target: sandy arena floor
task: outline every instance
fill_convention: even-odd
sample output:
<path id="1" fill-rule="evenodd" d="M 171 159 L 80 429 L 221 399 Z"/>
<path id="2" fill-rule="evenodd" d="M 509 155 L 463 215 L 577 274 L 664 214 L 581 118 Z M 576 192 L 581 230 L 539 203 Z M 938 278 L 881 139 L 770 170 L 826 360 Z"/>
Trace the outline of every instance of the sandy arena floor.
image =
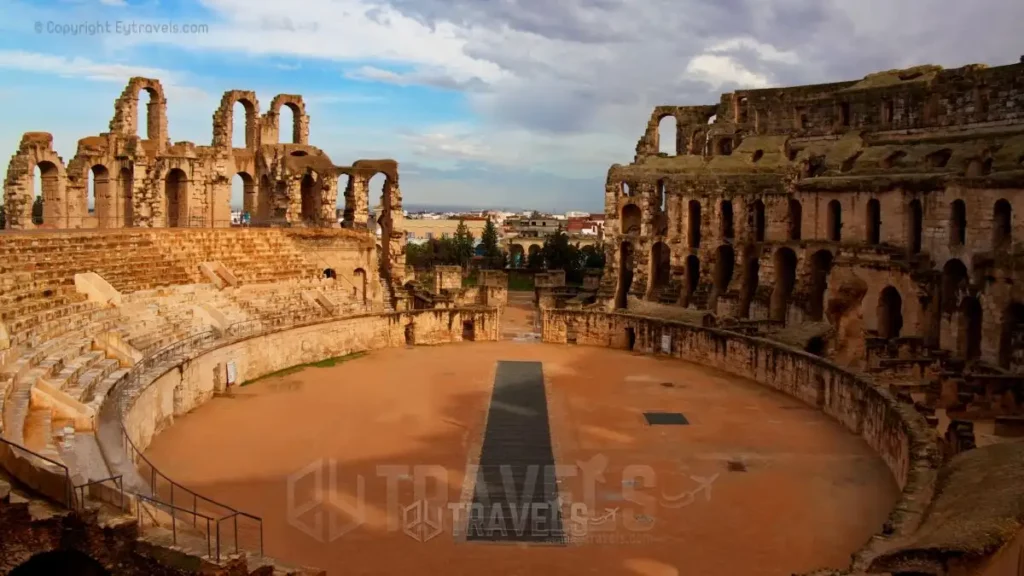
<path id="1" fill-rule="evenodd" d="M 179 420 L 155 440 L 147 455 L 165 472 L 184 485 L 264 518 L 265 553 L 289 562 L 326 568 L 329 574 L 600 574 L 722 576 L 784 575 L 824 567 L 845 567 L 849 558 L 882 524 L 899 493 L 886 467 L 863 442 L 815 410 L 764 388 L 693 364 L 595 348 L 502 342 L 382 350 L 330 368 L 310 368 L 288 376 L 269 378 L 235 390 L 233 397 L 219 397 Z M 594 532 L 569 546 L 466 543 L 453 536 L 450 515 L 440 536 L 421 542 L 402 531 L 401 507 L 415 502 L 411 469 L 394 468 L 397 500 L 389 512 L 387 478 L 378 475 L 378 466 L 438 466 L 446 469 L 447 497 L 453 503 L 462 499 L 467 461 L 477 458 L 498 360 L 529 360 L 543 362 L 555 457 L 558 464 L 605 465 L 603 480 L 591 494 L 597 509 L 619 509 L 611 532 Z M 317 497 L 348 505 L 356 501 L 358 475 L 365 479 L 364 523 L 339 537 L 345 515 L 326 504 L 302 508 Z M 653 505 L 645 508 L 623 499 L 624 489 L 636 486 L 622 475 L 628 465 L 649 466 L 654 474 L 634 490 L 651 498 Z M 689 426 L 647 426 L 642 411 L 683 411 Z M 577 477 L 564 479 L 559 491 L 577 501 L 587 498 L 584 479 Z M 294 500 L 289 504 L 289 477 L 305 470 L 324 470 L 319 490 L 311 473 L 290 484 Z M 334 466 L 335 480 L 325 471 Z"/>

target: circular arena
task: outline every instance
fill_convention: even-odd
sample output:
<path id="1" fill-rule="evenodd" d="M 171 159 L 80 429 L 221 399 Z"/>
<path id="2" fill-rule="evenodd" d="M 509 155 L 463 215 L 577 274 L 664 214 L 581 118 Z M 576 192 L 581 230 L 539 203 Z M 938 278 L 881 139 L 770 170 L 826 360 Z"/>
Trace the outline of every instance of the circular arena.
<path id="1" fill-rule="evenodd" d="M 585 220 L 593 234 L 564 233 L 558 218 L 525 217 L 503 247 L 511 258 L 467 257 L 458 265 L 415 265 L 395 160 L 359 160 L 339 166 L 309 142 L 309 121 L 301 95 L 277 95 L 263 115 L 254 91 L 229 90 L 214 114 L 213 144 L 170 143 L 162 85 L 136 76 L 117 100 L 109 133 L 83 139 L 66 165 L 46 132 L 25 133 L 7 169 L 0 246 L 0 574 L 285 576 L 424 572 L 526 574 L 1010 576 L 1024 574 L 1024 308 L 1018 195 L 1024 194 L 1024 125 L 1013 111 L 1024 73 L 1024 65 L 890 71 L 845 83 L 726 94 L 715 106 L 657 106 L 636 148 L 635 162 L 608 169 L 604 211 Z M 676 155 L 659 152 L 661 121 L 676 123 Z M 245 219 L 231 220 L 231 178 L 242 181 Z M 245 109 L 245 148 L 231 143 L 234 105 Z M 292 144 L 279 143 L 281 107 L 292 110 Z M 140 92 L 150 95 L 146 136 L 137 127 Z M 974 104 L 947 115 L 939 108 L 969 101 Z"/>

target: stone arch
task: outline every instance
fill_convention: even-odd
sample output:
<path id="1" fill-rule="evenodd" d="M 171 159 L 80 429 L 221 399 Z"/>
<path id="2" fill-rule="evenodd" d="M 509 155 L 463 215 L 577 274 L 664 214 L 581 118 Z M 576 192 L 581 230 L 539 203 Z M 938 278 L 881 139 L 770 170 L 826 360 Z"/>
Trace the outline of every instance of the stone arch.
<path id="1" fill-rule="evenodd" d="M 623 206 L 620 219 L 621 225 L 621 233 L 625 234 L 640 233 L 641 223 L 641 211 L 639 207 L 632 202 Z"/>
<path id="2" fill-rule="evenodd" d="M 668 285 L 670 281 L 671 267 L 671 251 L 667 244 L 660 241 L 653 244 L 651 250 L 650 265 L 651 269 L 650 273 L 651 285 L 649 292 L 651 293 Z"/>
<path id="3" fill-rule="evenodd" d="M 88 214 L 88 204 L 91 200 L 93 204 L 93 217 L 96 228 L 116 228 L 116 218 L 117 205 L 109 170 L 103 164 L 95 164 L 89 169 L 85 210 Z"/>
<path id="4" fill-rule="evenodd" d="M 368 304 L 368 280 L 366 272 L 363 268 L 356 268 L 353 273 L 354 285 L 355 285 L 353 289 L 356 301 L 363 305 Z"/>
<path id="5" fill-rule="evenodd" d="M 692 132 L 688 141 L 688 154 L 695 155 L 704 155 L 707 142 L 707 135 L 706 130 L 700 129 L 698 128 Z"/>
<path id="6" fill-rule="evenodd" d="M 923 209 L 921 201 L 915 198 L 909 203 L 908 210 L 907 220 L 909 240 L 909 249 L 912 254 L 917 254 L 922 251 L 923 237 Z"/>
<path id="7" fill-rule="evenodd" d="M 162 86 L 159 80 L 140 77 L 133 77 L 129 81 L 125 89 L 115 103 L 115 112 L 109 126 L 111 132 L 130 137 L 141 136 L 143 128 L 140 124 L 140 117 L 139 96 L 145 90 L 149 100 L 145 109 L 145 140 L 155 142 L 158 150 L 164 150 L 168 139 L 167 134 L 166 100 Z"/>
<path id="8" fill-rule="evenodd" d="M 949 246 L 962 246 L 966 244 L 967 223 L 966 206 L 963 200 L 957 199 L 950 204 L 949 235 Z"/>
<path id="9" fill-rule="evenodd" d="M 741 293 L 738 315 L 741 319 L 749 317 L 750 311 L 750 306 L 756 294 L 759 282 L 759 273 L 760 263 L 758 251 L 752 247 L 744 253 L 743 276 L 743 285 Z"/>
<path id="10" fill-rule="evenodd" d="M 224 147 L 254 149 L 258 145 L 260 137 L 260 126 L 259 105 L 255 92 L 242 90 L 230 90 L 223 93 L 218 109 L 215 112 L 213 118 L 213 147 Z M 244 120 L 241 138 L 236 138 L 236 112 L 240 106 Z"/>
<path id="11" fill-rule="evenodd" d="M 1017 302 L 1011 302 L 1004 311 L 1001 323 L 1001 328 L 998 357 L 999 366 L 1005 369 L 1017 368 L 1021 365 L 1020 357 L 1015 358 L 1015 351 L 1018 355 L 1024 348 L 1024 304 Z"/>
<path id="12" fill-rule="evenodd" d="M 867 202 L 867 216 L 866 220 L 867 232 L 867 243 L 875 245 L 879 244 L 881 240 L 881 214 L 880 203 L 877 199 L 873 198 Z"/>
<path id="13" fill-rule="evenodd" d="M 688 231 L 687 235 L 688 241 L 689 248 L 699 248 L 701 239 L 701 204 L 697 199 L 691 199 L 688 204 Z"/>
<path id="14" fill-rule="evenodd" d="M 33 170 L 33 183 L 32 200 L 30 204 L 30 218 L 33 225 L 51 228 L 60 227 L 62 205 L 67 203 L 61 201 L 60 183 L 63 179 L 62 171 L 52 161 L 44 160 L 37 163 Z M 37 207 L 37 202 L 42 202 L 41 211 Z"/>
<path id="15" fill-rule="evenodd" d="M 683 306 L 687 306 L 699 286 L 700 278 L 700 260 L 696 255 L 690 254 L 685 261 L 685 283 L 684 290 L 682 294 L 681 302 Z"/>
<path id="16" fill-rule="evenodd" d="M 62 159 L 52 150 L 52 134 L 40 132 L 28 132 L 23 135 L 17 151 L 10 160 L 4 182 L 4 206 L 7 229 L 29 229 L 41 226 L 48 228 L 62 228 L 67 226 L 66 172 Z M 36 202 L 37 195 L 40 199 L 37 207 Z M 37 217 L 33 217 L 35 208 Z"/>
<path id="17" fill-rule="evenodd" d="M 754 233 L 754 242 L 765 242 L 766 234 L 766 227 L 765 204 L 761 199 L 756 199 L 752 205 L 751 222 Z"/>
<path id="18" fill-rule="evenodd" d="M 811 320 L 820 321 L 824 319 L 825 303 L 825 296 L 828 286 L 828 280 L 834 260 L 833 255 L 829 250 L 819 250 L 811 256 L 811 277 L 810 296 L 808 304 L 808 314 Z"/>
<path id="19" fill-rule="evenodd" d="M 1012 243 L 1012 208 L 1009 202 L 1005 199 L 1001 198 L 995 202 L 993 209 L 992 230 L 992 249 L 1008 248 Z"/>
<path id="20" fill-rule="evenodd" d="M 966 293 L 969 281 L 967 268 L 961 260 L 954 258 L 947 261 L 942 269 L 940 294 L 941 310 L 948 314 L 952 314 L 958 309 L 960 293 Z"/>
<path id="21" fill-rule="evenodd" d="M 189 185 L 186 173 L 181 168 L 173 168 L 166 174 L 164 185 L 164 210 L 166 227 L 184 227 L 188 225 L 188 207 Z"/>
<path id="22" fill-rule="evenodd" d="M 241 171 L 236 173 L 233 179 L 233 188 L 236 180 L 240 182 L 241 186 L 242 209 L 244 214 L 248 214 L 250 218 L 254 217 L 258 210 L 259 197 L 253 177 L 246 172 Z"/>
<path id="23" fill-rule="evenodd" d="M 658 141 L 657 152 L 660 154 L 666 154 L 669 156 L 675 156 L 679 154 L 678 145 L 679 138 L 678 137 L 679 128 L 678 121 L 674 115 L 670 114 L 666 114 L 657 119 L 658 126 L 657 131 L 657 137 Z"/>
<path id="24" fill-rule="evenodd" d="M 958 353 L 967 361 L 975 360 L 981 357 L 981 350 L 983 319 L 982 307 L 977 297 L 967 296 L 962 299 L 960 303 L 958 329 L 960 343 Z"/>
<path id="25" fill-rule="evenodd" d="M 46 574 L 50 575 L 73 576 L 110 576 L 110 572 L 98 561 L 83 553 L 76 550 L 53 550 L 35 554 L 26 561 L 12 569 L 9 576 L 34 576 Z"/>
<path id="26" fill-rule="evenodd" d="M 122 205 L 122 222 L 124 227 L 132 227 L 134 224 L 134 208 L 133 201 L 134 179 L 133 169 L 128 167 L 122 167 L 119 173 L 118 179 L 119 199 Z"/>
<path id="27" fill-rule="evenodd" d="M 774 321 L 785 322 L 790 299 L 795 285 L 796 276 L 797 258 L 793 250 L 787 247 L 777 249 L 773 258 L 775 281 L 775 285 L 772 293 L 770 305 L 770 319 Z"/>
<path id="28" fill-rule="evenodd" d="M 523 246 L 519 244 L 512 244 L 509 248 L 509 265 L 512 267 L 523 267 L 525 264 L 525 254 Z"/>
<path id="29" fill-rule="evenodd" d="M 717 296 L 726 293 L 734 273 L 735 263 L 735 252 L 731 245 L 726 244 L 718 247 L 716 253 L 716 258 L 714 272 L 714 287 Z"/>
<path id="30" fill-rule="evenodd" d="M 876 317 L 877 318 L 878 336 L 884 339 L 893 339 L 899 337 L 903 326 L 902 298 L 898 290 L 892 286 L 886 286 L 881 292 L 878 301 Z"/>
<path id="31" fill-rule="evenodd" d="M 619 273 L 618 286 L 615 301 L 615 307 L 619 309 L 627 308 L 627 297 L 633 281 L 633 246 L 629 241 L 620 243 L 619 256 Z"/>
<path id="32" fill-rule="evenodd" d="M 788 204 L 789 239 L 794 240 L 800 240 L 802 236 L 802 206 L 800 201 L 790 197 Z"/>
<path id="33" fill-rule="evenodd" d="M 723 239 L 730 240 L 734 238 L 735 234 L 733 208 L 732 202 L 729 200 L 722 200 L 720 204 L 720 233 Z"/>
<path id="34" fill-rule="evenodd" d="M 306 114 L 304 101 L 300 95 L 279 94 L 271 100 L 270 108 L 262 121 L 267 125 L 264 129 L 264 143 L 281 143 L 280 132 L 283 127 L 280 126 L 281 106 L 288 106 L 293 118 L 290 137 L 291 143 L 304 145 L 308 144 L 308 118 Z M 267 130 L 273 133 L 268 135 Z"/>
<path id="35" fill-rule="evenodd" d="M 827 206 L 827 239 L 836 242 L 840 241 L 842 236 L 842 209 L 839 200 L 831 200 Z"/>

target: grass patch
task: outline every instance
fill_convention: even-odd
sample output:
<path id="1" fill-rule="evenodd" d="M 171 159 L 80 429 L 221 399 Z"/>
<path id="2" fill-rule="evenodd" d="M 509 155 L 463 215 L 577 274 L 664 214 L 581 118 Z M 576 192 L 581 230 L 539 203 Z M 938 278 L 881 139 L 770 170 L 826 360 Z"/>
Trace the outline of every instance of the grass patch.
<path id="1" fill-rule="evenodd" d="M 508 282 L 508 289 L 511 291 L 533 291 L 535 288 L 533 275 L 519 274 L 510 274 Z"/>
<path id="2" fill-rule="evenodd" d="M 368 353 L 364 351 L 360 351 L 341 356 L 329 358 L 316 362 L 302 364 L 290 367 L 264 375 L 255 379 L 244 382 L 239 386 L 246 386 L 265 379 L 290 375 L 307 368 L 325 368 L 332 367 L 350 360 L 354 360 L 367 355 Z"/>

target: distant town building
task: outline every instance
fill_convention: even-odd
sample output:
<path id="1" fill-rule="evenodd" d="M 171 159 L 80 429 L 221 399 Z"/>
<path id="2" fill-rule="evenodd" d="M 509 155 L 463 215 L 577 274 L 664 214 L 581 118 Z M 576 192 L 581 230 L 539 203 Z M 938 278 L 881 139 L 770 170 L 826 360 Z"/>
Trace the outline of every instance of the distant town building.
<path id="1" fill-rule="evenodd" d="M 421 244 L 433 239 L 439 239 L 454 236 L 459 223 L 459 219 L 407 219 L 404 223 L 408 243 Z M 477 219 L 462 219 L 465 223 L 475 240 L 479 241 L 486 224 L 486 219 L 479 218 Z"/>

